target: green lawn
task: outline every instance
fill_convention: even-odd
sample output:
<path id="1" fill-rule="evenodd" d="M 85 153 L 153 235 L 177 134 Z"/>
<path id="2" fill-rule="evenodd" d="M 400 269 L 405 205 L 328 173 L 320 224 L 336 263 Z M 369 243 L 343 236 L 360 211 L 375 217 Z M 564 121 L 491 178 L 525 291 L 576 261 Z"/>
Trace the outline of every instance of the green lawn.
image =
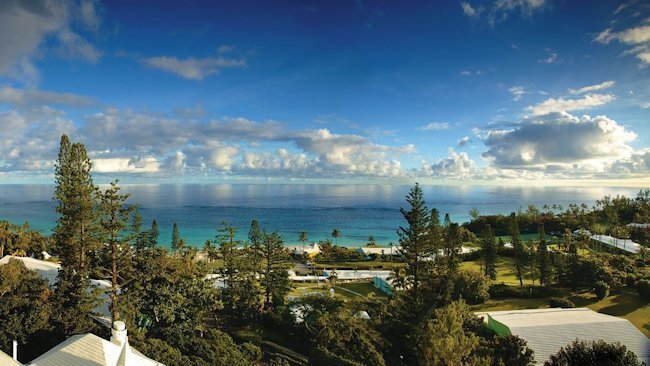
<path id="1" fill-rule="evenodd" d="M 387 298 L 387 296 L 373 285 L 372 282 L 351 282 L 349 283 L 345 283 L 337 284 L 336 287 L 344 288 L 359 294 L 363 296 L 368 297 L 372 293 L 370 296 L 377 298 Z M 337 291 L 341 294 L 348 297 L 354 297 L 357 295 L 344 291 L 339 291 L 336 289 L 334 290 Z"/>
<path id="2" fill-rule="evenodd" d="M 499 256 L 496 263 L 497 267 L 497 278 L 495 283 L 500 283 L 502 282 L 509 285 L 520 285 L 519 281 L 516 277 L 516 272 L 514 266 L 514 259 L 509 257 L 505 257 Z M 482 266 L 483 262 L 480 260 L 461 262 L 461 269 L 471 269 L 477 271 L 482 271 Z M 524 276 L 524 284 L 532 284 L 529 274 L 525 271 Z"/>

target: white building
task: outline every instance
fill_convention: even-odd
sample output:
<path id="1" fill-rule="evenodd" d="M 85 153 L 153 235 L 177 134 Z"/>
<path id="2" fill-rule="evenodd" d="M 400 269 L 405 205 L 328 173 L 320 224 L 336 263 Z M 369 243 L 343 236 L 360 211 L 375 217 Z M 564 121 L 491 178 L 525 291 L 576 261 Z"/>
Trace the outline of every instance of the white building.
<path id="1" fill-rule="evenodd" d="M 395 246 L 391 247 L 361 247 L 356 250 L 366 257 L 374 256 L 378 257 L 385 256 L 396 256 L 400 255 L 401 251 L 401 246 Z"/>
<path id="2" fill-rule="evenodd" d="M 43 278 L 47 280 L 50 286 L 53 286 L 56 282 L 57 276 L 61 266 L 60 264 L 28 257 L 20 257 L 8 255 L 0 259 L 0 266 L 8 263 L 10 259 L 13 259 L 22 261 L 27 269 L 35 271 Z M 110 298 L 111 282 L 104 280 L 91 279 L 90 281 L 93 288 L 98 288 L 102 290 L 102 293 L 98 296 L 103 300 L 94 310 L 99 316 L 94 318 L 110 327 Z"/>
<path id="3" fill-rule="evenodd" d="M 129 345 L 128 340 L 127 333 L 124 322 L 120 321 L 115 321 L 111 330 L 111 335 L 110 342 L 93 334 L 87 334 L 75 335 L 56 346 L 27 365 L 32 366 L 153 366 L 165 366 L 162 364 L 145 356 Z"/>
<path id="4" fill-rule="evenodd" d="M 337 280 L 341 281 L 354 280 L 369 280 L 378 277 L 384 279 L 390 278 L 393 272 L 389 270 L 328 270 L 323 270 L 323 275 L 327 277 L 335 276 Z"/>
<path id="5" fill-rule="evenodd" d="M 606 235 L 591 235 L 590 239 L 599 243 L 622 250 L 629 253 L 638 253 L 641 249 L 641 244 L 636 243 L 629 239 L 621 239 Z"/>
<path id="6" fill-rule="evenodd" d="M 650 223 L 630 223 L 626 225 L 627 227 L 639 229 L 650 229 Z"/>
<path id="7" fill-rule="evenodd" d="M 313 243 L 308 245 L 303 246 L 301 245 L 287 246 L 287 248 L 291 254 L 298 255 L 306 255 L 307 257 L 312 258 L 319 254 L 321 250 L 320 246 L 317 243 Z"/>
<path id="8" fill-rule="evenodd" d="M 620 342 L 629 350 L 635 353 L 640 361 L 650 364 L 650 340 L 633 325 L 625 319 L 595 312 L 586 308 L 564 309 L 553 308 L 549 309 L 535 309 L 485 312 L 476 314 L 484 317 L 487 326 L 500 335 L 515 335 L 521 337 L 527 342 L 527 346 L 533 350 L 536 363 L 543 364 L 551 356 L 577 339 L 587 341 L 602 340 L 609 343 Z"/>

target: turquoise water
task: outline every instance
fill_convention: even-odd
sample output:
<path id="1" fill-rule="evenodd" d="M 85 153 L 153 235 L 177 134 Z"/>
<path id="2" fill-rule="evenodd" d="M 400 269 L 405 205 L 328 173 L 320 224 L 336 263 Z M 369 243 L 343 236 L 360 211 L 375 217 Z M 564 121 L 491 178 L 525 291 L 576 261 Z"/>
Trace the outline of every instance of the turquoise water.
<path id="1" fill-rule="evenodd" d="M 202 246 L 205 240 L 214 238 L 216 228 L 222 220 L 239 228 L 239 239 L 245 239 L 252 219 L 258 219 L 262 227 L 269 231 L 277 230 L 289 245 L 298 243 L 299 232 L 306 230 L 313 241 L 329 238 L 333 228 L 339 228 L 342 235 L 338 240 L 340 245 L 357 246 L 365 244 L 371 234 L 379 244 L 386 244 L 390 241 L 397 242 L 396 229 L 405 223 L 398 209 L 406 204 L 404 198 L 411 187 L 396 185 L 358 185 L 204 184 L 184 184 L 180 185 L 122 185 L 123 190 L 131 194 L 130 201 L 138 204 L 146 226 L 155 218 L 161 230 L 160 245 L 169 245 L 172 223 L 177 222 L 182 236 L 192 245 Z M 507 213 L 527 208 L 529 203 L 538 206 L 558 204 L 566 206 L 570 203 L 586 203 L 591 207 L 596 200 L 607 194 L 635 196 L 640 188 L 566 187 L 423 186 L 426 201 L 430 208 L 437 207 L 442 214 L 449 213 L 454 222 L 468 221 L 470 208 L 477 207 L 482 214 Z M 28 222 L 34 227 L 48 234 L 55 223 L 54 203 L 51 199 L 54 187 L 49 185 L 0 185 L 0 219 L 17 223 Z"/>

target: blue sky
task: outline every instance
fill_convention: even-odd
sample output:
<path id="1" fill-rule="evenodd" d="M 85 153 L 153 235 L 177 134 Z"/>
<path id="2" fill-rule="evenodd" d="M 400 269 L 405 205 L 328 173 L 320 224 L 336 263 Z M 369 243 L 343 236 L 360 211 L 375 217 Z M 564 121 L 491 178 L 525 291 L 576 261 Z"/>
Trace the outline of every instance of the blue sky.
<path id="1" fill-rule="evenodd" d="M 531 0 L 416 2 L 373 1 L 143 2 L 81 0 L 25 2 L 15 0 L 0 3 L 0 159 L 0 177 L 3 182 L 49 182 L 59 138 L 65 132 L 88 146 L 99 179 L 120 178 L 122 182 L 351 182 L 449 182 L 465 184 L 567 184 L 644 185 L 650 181 L 650 5 L 641 1 L 615 2 Z"/>

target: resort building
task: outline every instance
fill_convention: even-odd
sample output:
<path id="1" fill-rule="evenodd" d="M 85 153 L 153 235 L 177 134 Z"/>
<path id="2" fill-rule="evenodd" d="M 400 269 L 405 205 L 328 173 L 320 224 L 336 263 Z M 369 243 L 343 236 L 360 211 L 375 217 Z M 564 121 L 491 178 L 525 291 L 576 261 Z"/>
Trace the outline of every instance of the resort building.
<path id="1" fill-rule="evenodd" d="M 291 246 L 287 246 L 287 248 L 291 254 L 296 255 L 304 255 L 308 257 L 308 258 L 312 258 L 319 254 L 321 250 L 320 246 L 316 243 L 311 243 L 313 244 L 303 246 L 299 245 Z"/>
<path id="2" fill-rule="evenodd" d="M 362 247 L 357 249 L 357 253 L 358 252 L 363 255 L 367 258 L 371 258 L 373 257 L 378 258 L 394 256 L 398 256 L 401 255 L 401 246 L 394 246 L 392 247 Z"/>
<path id="3" fill-rule="evenodd" d="M 110 342 L 93 334 L 86 334 L 74 335 L 50 350 L 27 365 L 32 366 L 87 366 L 91 365 L 96 366 L 165 366 L 162 364 L 145 356 L 129 345 L 125 323 L 121 321 L 115 321 L 111 329 L 111 333 Z"/>
<path id="4" fill-rule="evenodd" d="M 542 364 L 562 348 L 570 344 L 576 339 L 588 341 L 603 340 L 609 343 L 620 342 L 629 350 L 635 353 L 640 361 L 650 365 L 650 340 L 633 325 L 625 319 L 595 312 L 586 308 L 565 309 L 558 308 L 536 309 L 485 312 L 476 314 L 482 316 L 488 327 L 500 335 L 516 335 L 527 341 L 527 346 L 533 350 L 536 363 Z"/>
<path id="5" fill-rule="evenodd" d="M 323 275 L 327 277 L 335 277 L 337 281 L 369 280 L 378 277 L 384 279 L 390 278 L 393 272 L 389 270 L 328 270 L 323 270 Z"/>
<path id="6" fill-rule="evenodd" d="M 598 244 L 603 244 L 608 247 L 617 249 L 629 253 L 638 253 L 641 249 L 641 244 L 636 243 L 629 239 L 621 239 L 606 235 L 593 235 L 589 238 Z"/>
<path id="7" fill-rule="evenodd" d="M 28 257 L 21 257 L 8 255 L 0 259 L 0 266 L 8 263 L 12 259 L 18 260 L 22 261 L 27 269 L 35 271 L 43 278 L 47 280 L 50 287 L 55 285 L 58 273 L 61 266 L 60 264 Z M 103 290 L 99 296 L 102 301 L 93 311 L 100 315 L 93 318 L 110 328 L 110 297 L 109 292 L 111 288 L 111 284 L 109 281 L 103 280 L 90 279 L 91 286 L 94 288 L 98 288 Z"/>

